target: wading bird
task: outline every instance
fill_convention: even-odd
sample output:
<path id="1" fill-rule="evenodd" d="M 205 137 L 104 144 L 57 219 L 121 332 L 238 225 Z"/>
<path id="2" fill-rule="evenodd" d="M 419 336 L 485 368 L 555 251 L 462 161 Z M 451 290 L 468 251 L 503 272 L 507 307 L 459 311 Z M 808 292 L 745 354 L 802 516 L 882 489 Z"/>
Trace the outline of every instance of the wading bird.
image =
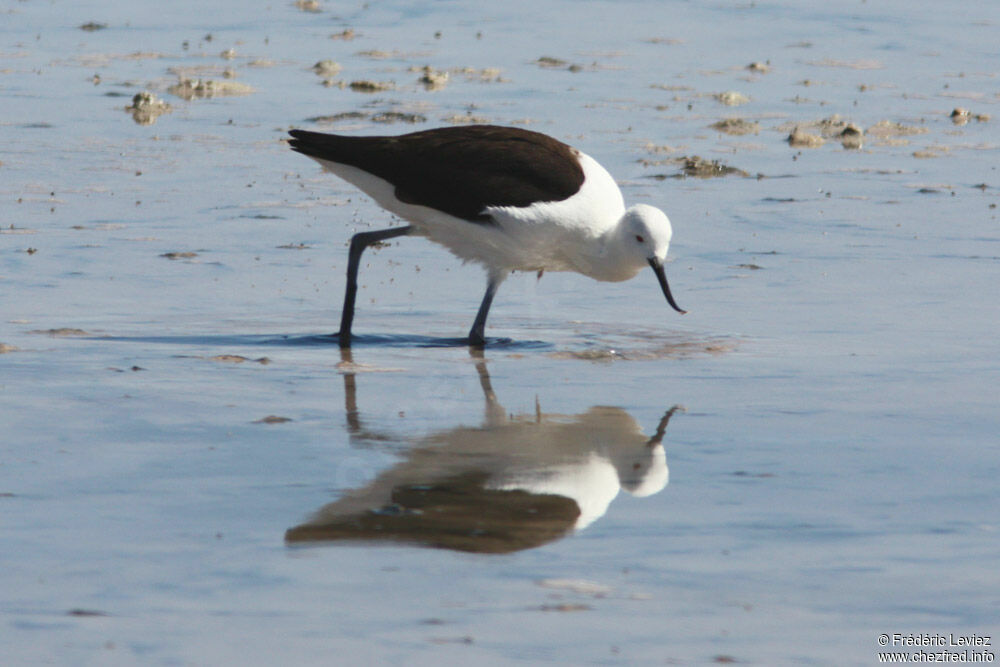
<path id="1" fill-rule="evenodd" d="M 350 346 L 360 258 L 366 246 L 405 235 L 423 236 L 449 249 L 456 257 L 483 265 L 487 272 L 487 288 L 467 339 L 471 346 L 485 346 L 485 323 L 497 288 L 511 271 L 573 271 L 600 281 L 625 281 L 635 276 L 643 267 L 651 267 L 670 306 L 684 314 L 671 295 L 664 268 L 672 233 L 668 216 L 653 206 L 638 204 L 626 209 L 620 189 L 607 171 L 591 157 L 547 135 L 518 128 L 483 125 L 470 125 L 434 129 L 395 136 L 344 136 L 292 129 L 291 148 L 318 161 L 324 168 L 363 191 L 383 208 L 411 223 L 405 226 L 355 234 L 350 244 L 346 291 L 338 336 L 341 347 Z"/>

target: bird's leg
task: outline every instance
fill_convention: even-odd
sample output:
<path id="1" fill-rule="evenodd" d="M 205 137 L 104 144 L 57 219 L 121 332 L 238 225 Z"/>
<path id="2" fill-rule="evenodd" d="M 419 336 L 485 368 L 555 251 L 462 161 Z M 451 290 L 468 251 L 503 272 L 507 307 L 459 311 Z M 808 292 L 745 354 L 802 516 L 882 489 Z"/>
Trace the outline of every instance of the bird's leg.
<path id="1" fill-rule="evenodd" d="M 341 347 L 350 347 L 351 333 L 357 289 L 357 276 L 362 254 L 367 247 L 375 243 L 398 237 L 407 235 L 413 232 L 413 226 L 405 226 L 369 232 L 362 232 L 354 235 L 351 240 L 347 273 L 347 282 L 339 332 L 337 334 Z"/>
<path id="2" fill-rule="evenodd" d="M 499 286 L 503 279 L 501 275 L 493 272 L 488 275 L 488 281 L 487 288 L 474 322 L 469 334 L 469 342 L 470 346 L 479 347 L 484 347 L 486 342 L 484 333 L 486 320 L 495 294 Z"/>
<path id="3" fill-rule="evenodd" d="M 356 375 L 353 371 L 343 373 L 345 400 L 345 410 L 349 436 L 356 435 L 362 431 L 362 426 L 359 417 L 359 413 L 357 403 Z M 341 367 L 350 370 L 354 365 L 352 353 L 349 347 L 341 347 Z"/>
<path id="4" fill-rule="evenodd" d="M 507 410 L 500 404 L 492 387 L 491 381 L 482 347 L 469 347 L 470 356 L 475 360 L 475 365 L 485 399 L 484 424 L 486 428 L 497 428 L 507 423 Z"/>

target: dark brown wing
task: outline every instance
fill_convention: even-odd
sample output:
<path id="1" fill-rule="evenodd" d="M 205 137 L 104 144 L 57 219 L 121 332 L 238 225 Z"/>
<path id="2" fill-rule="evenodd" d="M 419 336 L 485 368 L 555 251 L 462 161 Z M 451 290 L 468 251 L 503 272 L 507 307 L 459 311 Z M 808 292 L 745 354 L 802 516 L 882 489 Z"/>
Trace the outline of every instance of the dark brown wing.
<path id="1" fill-rule="evenodd" d="M 292 130 L 292 149 L 311 157 L 357 167 L 394 184 L 396 196 L 403 202 L 430 207 L 469 221 L 487 222 L 490 218 L 482 213 L 489 206 L 525 207 L 537 202 L 561 201 L 575 194 L 583 183 L 584 175 L 575 151 L 565 144 L 543 134 L 516 128 L 482 125 L 472 125 L 434 129 L 396 136 L 357 137 Z"/>

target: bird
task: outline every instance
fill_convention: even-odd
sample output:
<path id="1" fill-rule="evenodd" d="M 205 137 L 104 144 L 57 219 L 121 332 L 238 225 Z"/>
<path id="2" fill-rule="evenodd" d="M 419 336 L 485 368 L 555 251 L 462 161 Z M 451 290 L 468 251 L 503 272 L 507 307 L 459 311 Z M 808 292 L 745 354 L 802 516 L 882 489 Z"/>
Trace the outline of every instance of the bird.
<path id="1" fill-rule="evenodd" d="M 422 236 L 448 249 L 461 260 L 482 265 L 487 273 L 486 289 L 466 342 L 476 348 L 486 347 L 485 324 L 497 289 L 510 272 L 572 271 L 600 281 L 618 282 L 630 279 L 650 266 L 670 307 L 684 315 L 671 293 L 664 267 L 672 235 L 671 221 L 662 210 L 643 203 L 626 208 L 620 188 L 608 171 L 589 155 L 546 134 L 515 127 L 477 124 L 436 128 L 398 135 L 365 136 L 343 135 L 291 129 L 290 148 L 317 161 L 322 167 L 370 196 L 379 206 L 410 224 L 354 234 L 349 247 L 346 289 L 338 334 L 339 346 L 350 348 L 360 259 L 367 246 L 403 236 Z"/>

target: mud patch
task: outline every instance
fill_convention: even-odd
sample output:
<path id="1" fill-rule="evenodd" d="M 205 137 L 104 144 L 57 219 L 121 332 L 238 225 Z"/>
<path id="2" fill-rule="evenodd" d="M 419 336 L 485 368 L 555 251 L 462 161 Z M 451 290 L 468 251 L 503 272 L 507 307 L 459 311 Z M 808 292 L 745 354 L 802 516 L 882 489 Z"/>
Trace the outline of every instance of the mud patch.
<path id="1" fill-rule="evenodd" d="M 466 81 L 472 82 L 489 83 L 500 83 L 510 81 L 502 76 L 502 69 L 493 67 L 479 68 L 464 66 L 450 68 L 446 71 L 452 75 L 464 77 Z"/>
<path id="2" fill-rule="evenodd" d="M 348 88 L 354 92 L 367 93 L 375 93 L 393 90 L 396 85 L 392 82 L 384 82 L 369 80 L 357 80 L 349 83 Z"/>
<path id="3" fill-rule="evenodd" d="M 102 611 L 90 609 L 75 608 L 66 612 L 66 615 L 77 617 L 106 617 L 111 615 Z"/>
<path id="4" fill-rule="evenodd" d="M 876 70 L 885 68 L 884 64 L 876 60 L 867 60 L 863 59 L 850 61 L 845 60 L 827 59 L 829 58 L 805 63 L 812 66 L 838 68 L 858 70 Z"/>
<path id="5" fill-rule="evenodd" d="M 426 66 L 421 69 L 421 75 L 418 81 L 425 89 L 431 91 L 443 89 L 448 83 L 450 76 L 447 71 L 439 71 L 435 70 L 429 66 Z"/>
<path id="6" fill-rule="evenodd" d="M 258 424 L 276 424 L 285 423 L 294 421 L 290 418 L 274 415 L 269 415 L 259 419 L 252 422 Z"/>
<path id="7" fill-rule="evenodd" d="M 198 99 L 206 99 L 218 97 L 237 96 L 247 95 L 256 92 L 251 86 L 238 82 L 229 80 L 195 79 L 184 78 L 167 88 L 167 92 L 187 101 Z"/>
<path id="8" fill-rule="evenodd" d="M 743 177 L 750 177 L 749 173 L 741 169 L 724 164 L 718 160 L 708 160 L 695 155 L 669 159 L 668 162 L 678 165 L 682 173 L 671 175 L 656 175 L 652 177 L 661 180 L 668 178 L 684 178 L 691 177 L 704 179 L 729 176 L 733 175 Z"/>
<path id="9" fill-rule="evenodd" d="M 925 127 L 921 127 L 914 125 L 906 125 L 889 120 L 881 120 L 870 127 L 866 132 L 868 137 L 877 141 L 879 145 L 892 146 L 904 146 L 910 142 L 907 138 L 920 134 L 926 134 L 930 131 Z"/>
<path id="10" fill-rule="evenodd" d="M 352 29 L 348 28 L 338 33 L 331 34 L 329 38 L 333 40 L 346 41 L 350 41 L 354 39 L 358 34 Z"/>
<path id="11" fill-rule="evenodd" d="M 791 132 L 786 139 L 790 146 L 794 147 L 815 148 L 824 145 L 828 139 L 840 142 L 844 148 L 853 149 L 859 149 L 863 144 L 865 136 L 865 131 L 855 124 L 848 121 L 838 115 L 835 115 L 815 121 L 782 124 L 778 129 Z"/>
<path id="12" fill-rule="evenodd" d="M 349 121 L 358 121 L 367 120 L 374 123 L 383 124 L 390 124 L 401 123 L 414 124 L 427 122 L 428 118 L 424 114 L 393 111 L 387 111 L 374 113 L 358 111 L 348 111 L 329 115 L 310 117 L 306 121 L 321 124 L 334 124 Z"/>
<path id="13" fill-rule="evenodd" d="M 455 114 L 444 117 L 442 121 L 446 122 L 453 125 L 474 124 L 488 124 L 492 122 L 491 118 L 473 115 L 470 113 L 465 115 Z"/>
<path id="14" fill-rule="evenodd" d="M 629 340 L 623 340 L 621 345 L 597 346 L 581 350 L 560 350 L 546 355 L 554 359 L 588 361 L 606 363 L 620 361 L 650 361 L 666 359 L 686 359 L 710 356 L 719 356 L 733 352 L 739 347 L 739 341 L 721 337 L 711 337 L 699 339 L 683 335 L 665 336 L 648 333 Z"/>
<path id="15" fill-rule="evenodd" d="M 212 361 L 227 363 L 237 363 L 252 362 L 264 365 L 272 363 L 269 357 L 262 357 L 255 359 L 248 358 L 241 355 L 223 354 L 207 358 Z"/>
<path id="16" fill-rule="evenodd" d="M 21 227 L 17 227 L 12 223 L 8 227 L 0 228 L 0 234 L 19 235 L 25 235 L 36 234 L 37 230 Z M 17 203 L 21 203 L 20 198 Z M 0 166 L 2 166 L 1 162 Z"/>
<path id="17" fill-rule="evenodd" d="M 32 330 L 27 333 L 33 334 L 46 335 L 53 337 L 67 337 L 90 336 L 90 333 L 81 329 L 75 328 L 64 327 L 42 330 Z"/>
<path id="18" fill-rule="evenodd" d="M 974 120 L 978 122 L 988 122 L 990 118 L 989 114 L 975 113 L 971 112 L 970 110 L 962 107 L 957 107 L 950 113 L 950 118 L 955 125 L 966 125 L 970 120 Z"/>
<path id="19" fill-rule="evenodd" d="M 867 129 L 867 136 L 882 139 L 888 139 L 916 135 L 929 133 L 929 129 L 925 127 L 911 126 L 905 125 L 897 122 L 886 120 L 882 120 Z"/>
<path id="20" fill-rule="evenodd" d="M 325 60 L 321 60 L 314 64 L 311 70 L 319 76 L 326 78 L 336 76 L 341 71 L 342 67 L 340 64 L 332 60 L 326 59 Z"/>
<path id="21" fill-rule="evenodd" d="M 310 117 L 305 120 L 308 122 L 323 124 L 330 124 L 352 120 L 365 120 L 371 115 L 367 112 L 353 111 Z"/>
<path id="22" fill-rule="evenodd" d="M 427 122 L 427 117 L 417 113 L 410 113 L 390 111 L 373 114 L 370 118 L 373 123 L 385 124 L 402 123 L 414 124 Z"/>
<path id="23" fill-rule="evenodd" d="M 652 154 L 664 155 L 677 152 L 678 148 L 667 145 L 658 145 L 651 143 L 647 143 L 644 147 L 645 150 Z M 642 158 L 638 161 L 645 167 L 656 166 L 661 166 L 667 164 L 672 164 L 675 158 L 666 158 L 656 159 Z"/>
<path id="24" fill-rule="evenodd" d="M 144 91 L 135 95 L 130 106 L 125 107 L 125 111 L 131 113 L 133 119 L 137 124 L 147 126 L 153 124 L 159 116 L 172 111 L 171 105 L 158 98 L 152 92 Z"/>
<path id="25" fill-rule="evenodd" d="M 750 102 L 750 98 L 743 94 L 735 91 L 728 91 L 717 94 L 713 94 L 713 98 L 718 102 L 726 106 L 739 106 Z"/>
<path id="26" fill-rule="evenodd" d="M 320 13 L 322 10 L 320 2 L 317 0 L 295 0 L 294 5 L 299 10 L 310 13 Z"/>
<path id="27" fill-rule="evenodd" d="M 741 136 L 749 134 L 758 134 L 760 127 L 759 123 L 754 121 L 749 121 L 739 118 L 727 118 L 711 125 L 710 127 L 722 133 L 737 136 Z"/>
<path id="28" fill-rule="evenodd" d="M 572 63 L 559 58 L 548 56 L 542 56 L 533 62 L 544 69 L 564 70 L 574 72 L 578 72 L 583 70 L 583 66 L 578 64 Z"/>
<path id="29" fill-rule="evenodd" d="M 537 607 L 538 611 L 549 612 L 566 612 L 587 611 L 594 610 L 591 605 L 576 603 L 562 603 L 558 604 L 547 604 Z"/>
<path id="30" fill-rule="evenodd" d="M 838 139 L 845 148 L 852 149 L 860 149 L 863 144 L 864 133 L 860 128 L 853 124 L 848 124 L 837 136 Z"/>
<path id="31" fill-rule="evenodd" d="M 609 586 L 596 582 L 582 579 L 545 579 L 537 582 L 538 586 L 543 588 L 563 591 L 591 597 L 605 597 L 613 593 L 613 588 Z"/>

